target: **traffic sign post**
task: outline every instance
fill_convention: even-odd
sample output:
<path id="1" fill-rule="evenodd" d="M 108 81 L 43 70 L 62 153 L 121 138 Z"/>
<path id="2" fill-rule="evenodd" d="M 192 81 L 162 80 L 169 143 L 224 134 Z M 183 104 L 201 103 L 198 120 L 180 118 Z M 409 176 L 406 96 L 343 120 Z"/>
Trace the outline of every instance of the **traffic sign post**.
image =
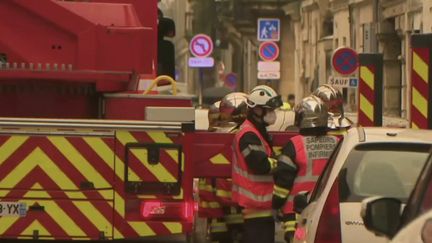
<path id="1" fill-rule="evenodd" d="M 343 47 L 335 50 L 332 57 L 332 65 L 334 70 L 338 73 L 342 75 L 349 75 L 354 73 L 358 68 L 359 64 L 358 55 L 356 51 L 350 48 Z"/>
<path id="2" fill-rule="evenodd" d="M 198 68 L 199 72 L 199 80 L 198 84 L 199 96 L 199 100 L 198 100 L 200 107 L 202 104 L 202 94 L 203 72 L 202 68 L 209 68 L 214 66 L 214 59 L 211 57 L 209 57 L 213 51 L 213 43 L 212 39 L 208 36 L 204 34 L 197 34 L 191 39 L 189 47 L 191 54 L 195 57 L 190 57 L 188 61 L 189 67 L 194 68 Z"/>
<path id="3" fill-rule="evenodd" d="M 280 39 L 280 19 L 272 18 L 259 18 L 258 20 L 257 33 L 257 37 L 258 41 L 279 41 Z"/>
<path id="4" fill-rule="evenodd" d="M 280 62 L 274 60 L 278 59 L 279 53 L 279 48 L 277 43 L 271 41 L 267 41 L 261 43 L 259 47 L 259 55 L 262 61 L 259 61 L 257 67 L 258 69 L 257 78 L 260 79 L 275 80 L 280 79 Z"/>

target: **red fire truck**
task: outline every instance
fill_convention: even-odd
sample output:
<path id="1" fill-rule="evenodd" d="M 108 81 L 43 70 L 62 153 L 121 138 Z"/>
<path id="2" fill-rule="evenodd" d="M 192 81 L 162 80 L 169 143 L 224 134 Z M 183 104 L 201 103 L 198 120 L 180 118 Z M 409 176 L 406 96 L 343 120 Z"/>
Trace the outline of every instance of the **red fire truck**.
<path id="1" fill-rule="evenodd" d="M 176 92 L 175 83 L 169 76 L 158 77 L 158 31 L 157 0 L 99 0 L 95 1 L 25 0 L 0 1 L 0 239 L 85 240 L 137 239 L 150 236 L 178 234 L 191 235 L 194 219 L 193 177 L 229 177 L 232 134 L 214 133 L 193 130 L 194 109 L 191 97 L 187 96 L 157 94 L 151 90 L 159 81 L 173 84 L 173 94 Z M 280 147 L 291 134 L 275 134 L 275 145 Z"/>

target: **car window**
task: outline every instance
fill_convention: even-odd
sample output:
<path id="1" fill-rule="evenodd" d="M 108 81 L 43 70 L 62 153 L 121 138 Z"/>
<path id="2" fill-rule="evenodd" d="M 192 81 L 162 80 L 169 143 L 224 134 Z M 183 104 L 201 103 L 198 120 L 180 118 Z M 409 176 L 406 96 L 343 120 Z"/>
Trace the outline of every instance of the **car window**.
<path id="1" fill-rule="evenodd" d="M 370 196 L 384 196 L 397 198 L 405 202 L 409 196 L 428 157 L 429 153 L 430 145 L 421 144 L 393 143 L 369 143 L 357 145 L 349 154 L 339 174 L 339 180 L 340 198 L 341 202 L 358 202 Z"/>
<path id="2" fill-rule="evenodd" d="M 409 202 L 405 208 L 402 217 L 402 226 L 407 224 L 410 222 L 420 214 L 432 207 L 431 203 L 432 197 L 432 154 L 430 154 L 427 164 L 425 166 L 422 170 L 423 171 L 419 177 L 416 184 L 415 188 L 410 196 Z"/>
<path id="3" fill-rule="evenodd" d="M 338 143 L 331 155 L 327 164 L 319 178 L 311 196 L 310 202 L 311 201 L 315 201 L 322 193 L 329 179 L 332 169 L 334 165 L 343 140 L 343 137 Z"/>

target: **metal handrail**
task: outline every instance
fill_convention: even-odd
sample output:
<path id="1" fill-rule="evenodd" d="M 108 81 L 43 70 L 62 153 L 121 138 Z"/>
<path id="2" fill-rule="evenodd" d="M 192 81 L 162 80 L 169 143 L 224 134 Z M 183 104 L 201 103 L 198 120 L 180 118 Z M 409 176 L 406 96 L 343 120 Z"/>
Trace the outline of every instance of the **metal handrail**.
<path id="1" fill-rule="evenodd" d="M 98 129 L 134 129 L 141 130 L 145 129 L 158 130 L 180 130 L 182 123 L 180 122 L 164 122 L 142 121 L 107 120 L 85 119 L 50 119 L 28 118 L 0 118 L 0 127 L 30 127 L 53 128 L 75 128 Z"/>

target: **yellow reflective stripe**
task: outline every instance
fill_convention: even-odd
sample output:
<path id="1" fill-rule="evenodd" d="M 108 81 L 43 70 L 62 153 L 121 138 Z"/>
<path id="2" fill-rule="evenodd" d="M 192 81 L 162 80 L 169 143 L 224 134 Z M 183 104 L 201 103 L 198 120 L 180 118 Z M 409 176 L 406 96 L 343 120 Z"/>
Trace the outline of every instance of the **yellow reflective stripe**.
<path id="1" fill-rule="evenodd" d="M 164 226 L 173 234 L 180 233 L 182 232 L 182 227 L 181 223 L 175 222 L 163 222 Z"/>
<path id="2" fill-rule="evenodd" d="M 125 203 L 123 198 L 115 191 L 114 193 L 115 193 L 114 197 L 115 203 L 114 202 L 115 209 L 123 218 L 125 215 Z"/>
<path id="3" fill-rule="evenodd" d="M 43 226 L 36 218 L 28 227 L 21 232 L 21 235 L 33 235 L 33 231 L 36 230 L 40 231 L 39 232 L 39 235 L 47 236 L 51 236 L 51 233 L 44 227 Z"/>
<path id="4" fill-rule="evenodd" d="M 29 173 L 36 167 L 38 166 L 62 189 L 66 188 L 71 189 L 78 189 L 72 181 L 64 173 L 41 149 L 37 147 L 16 167 L 4 178 L 0 182 L 3 187 L 7 187 L 12 188 L 24 178 Z"/>
<path id="5" fill-rule="evenodd" d="M 81 212 L 85 215 L 86 215 L 88 219 L 95 227 L 99 229 L 99 231 L 104 231 L 106 235 L 111 235 L 112 224 L 93 206 L 93 204 L 87 201 L 73 201 L 73 204 L 77 207 L 78 207 Z"/>
<path id="6" fill-rule="evenodd" d="M 294 220 L 290 221 L 288 221 L 283 223 L 283 227 L 285 232 L 288 232 L 295 231 L 296 221 Z"/>
<path id="7" fill-rule="evenodd" d="M 422 117 L 428 118 L 428 100 L 414 87 L 412 87 L 412 103 L 415 108 L 424 116 Z"/>
<path id="8" fill-rule="evenodd" d="M 113 171 L 115 170 L 114 165 L 114 156 L 113 158 L 114 153 L 112 149 L 114 149 L 115 148 L 110 148 L 101 138 L 95 137 L 85 137 L 84 140 L 92 149 Z"/>
<path id="9" fill-rule="evenodd" d="M 228 230 L 227 226 L 225 222 L 218 222 L 212 221 L 210 225 L 210 232 L 213 233 L 217 233 L 224 232 L 228 231 Z"/>
<path id="10" fill-rule="evenodd" d="M 277 160 L 273 158 L 269 157 L 268 160 L 271 170 L 275 169 L 277 165 Z"/>
<path id="11" fill-rule="evenodd" d="M 3 235 L 7 229 L 8 230 L 19 218 L 20 220 L 20 217 L 0 217 L 0 235 Z"/>
<path id="12" fill-rule="evenodd" d="M 277 155 L 281 154 L 282 147 L 280 146 L 273 146 L 273 150 L 275 153 L 275 155 Z"/>
<path id="13" fill-rule="evenodd" d="M 276 185 L 274 185 L 273 190 L 273 194 L 281 198 L 286 198 L 288 195 L 290 191 L 287 189 L 280 187 Z"/>
<path id="14" fill-rule="evenodd" d="M 115 167 L 116 168 L 115 171 L 117 176 L 122 179 L 124 178 L 125 164 L 123 160 L 122 160 L 117 156 L 115 156 L 115 162 L 116 160 Z M 136 173 L 131 169 L 133 168 L 129 168 L 128 172 L 130 181 L 131 179 L 132 178 L 139 178 Z"/>
<path id="15" fill-rule="evenodd" d="M 112 187 L 109 182 L 106 181 L 100 174 L 81 154 L 65 137 L 53 136 L 49 136 L 48 138 L 55 147 L 74 165 L 87 180 L 93 182 L 96 187 Z"/>
<path id="16" fill-rule="evenodd" d="M 220 208 L 221 206 L 218 202 L 214 202 L 200 201 L 200 207 L 205 208 Z"/>
<path id="17" fill-rule="evenodd" d="M 227 224 L 237 224 L 242 223 L 244 222 L 243 217 L 243 215 L 241 214 L 227 214 L 229 215 L 225 215 L 224 218 Z"/>
<path id="18" fill-rule="evenodd" d="M 143 222 L 138 222 L 134 221 L 132 222 L 128 222 L 131 227 L 137 232 L 139 236 L 152 236 L 156 235 L 154 231 L 149 227 L 147 223 Z"/>
<path id="19" fill-rule="evenodd" d="M 329 130 L 327 133 L 327 135 L 334 135 L 336 136 L 343 135 L 347 134 L 347 129 L 345 128 L 340 128 L 336 130 Z"/>
<path id="20" fill-rule="evenodd" d="M 0 192 L 0 197 L 5 197 L 10 191 L 11 190 L 7 190 L 1 189 Z"/>
<path id="21" fill-rule="evenodd" d="M 244 219 L 256 218 L 265 217 L 271 217 L 272 215 L 272 214 L 271 210 L 265 210 L 259 211 L 249 210 L 245 209 L 244 211 L 243 209 L 243 215 Z"/>
<path id="22" fill-rule="evenodd" d="M 219 154 L 216 155 L 211 158 L 210 157 L 210 162 L 214 164 L 218 164 L 221 165 L 226 164 L 230 164 L 230 162 L 224 155 L 219 153 Z"/>
<path id="23" fill-rule="evenodd" d="M 366 66 L 361 66 L 360 69 L 360 76 L 368 87 L 372 90 L 374 90 L 374 79 L 375 81 L 374 73 L 370 71 L 370 69 Z"/>
<path id="24" fill-rule="evenodd" d="M 143 165 L 159 180 L 157 181 L 164 182 L 175 182 L 177 181 L 167 170 L 164 166 L 159 163 L 155 165 L 148 165 L 148 163 L 144 163 Z M 126 132 L 122 131 L 117 133 L 117 138 L 122 144 L 124 146 L 128 143 L 135 143 L 138 141 L 128 132 Z M 138 152 L 143 150 L 145 149 L 131 149 L 132 154 L 137 157 L 139 161 L 147 161 L 147 158 L 146 153 Z M 136 179 L 129 175 L 129 179 L 131 180 Z M 139 177 L 135 178 L 138 179 Z M 130 168 L 129 171 L 131 171 Z"/>
<path id="25" fill-rule="evenodd" d="M 31 188 L 32 190 L 27 191 L 23 197 L 24 198 L 51 198 L 51 196 L 46 192 L 48 191 L 41 190 L 39 190 L 43 188 L 42 187 L 39 183 L 35 183 Z"/>
<path id="26" fill-rule="evenodd" d="M 46 211 L 54 221 L 58 223 L 63 230 L 68 234 L 66 235 L 82 236 L 86 236 L 86 235 L 81 229 L 54 201 L 45 201 L 41 203 L 43 204 L 41 205 L 46 206 L 47 210 Z M 87 215 L 87 217 L 92 217 L 89 215 Z"/>
<path id="27" fill-rule="evenodd" d="M 214 188 L 210 185 L 200 185 L 199 188 L 199 190 L 203 191 L 212 192 L 214 191 Z"/>
<path id="28" fill-rule="evenodd" d="M 428 83 L 429 79 L 429 73 L 428 64 L 425 62 L 423 60 L 414 50 L 413 55 L 413 69 L 421 78 L 424 82 Z"/>
<path id="29" fill-rule="evenodd" d="M 227 191 L 219 189 L 217 190 L 216 191 L 216 196 L 228 198 L 232 197 L 231 196 L 231 191 Z"/>
<path id="30" fill-rule="evenodd" d="M 0 165 L 8 158 L 10 157 L 12 153 L 16 151 L 28 138 L 28 136 L 11 136 L 0 148 Z"/>
<path id="31" fill-rule="evenodd" d="M 360 96 L 360 108 L 368 118 L 370 121 L 374 121 L 374 107 L 372 103 L 364 96 L 361 93 Z"/>

